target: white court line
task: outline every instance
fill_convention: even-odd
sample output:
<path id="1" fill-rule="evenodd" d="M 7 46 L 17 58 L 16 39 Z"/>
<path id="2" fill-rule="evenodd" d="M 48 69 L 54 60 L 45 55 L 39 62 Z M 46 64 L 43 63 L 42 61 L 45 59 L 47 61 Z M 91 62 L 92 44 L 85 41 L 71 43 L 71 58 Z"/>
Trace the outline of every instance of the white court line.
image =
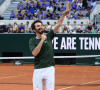
<path id="1" fill-rule="evenodd" d="M 72 88 L 76 86 L 72 86 L 68 87 L 59 89 L 57 90 L 62 90 Z"/>
<path id="2" fill-rule="evenodd" d="M 0 78 L 1 79 L 10 78 L 14 78 L 22 76 L 26 76 L 30 74 L 26 74 L 24 75 L 18 75 L 14 76 L 4 77 Z"/>
<path id="3" fill-rule="evenodd" d="M 67 87 L 59 89 L 57 90 L 62 90 L 72 88 L 77 86 L 69 86 L 71 87 Z M 79 85 L 83 85 L 91 83 L 100 81 L 100 80 L 95 80 L 97 81 L 93 81 L 81 84 Z"/>

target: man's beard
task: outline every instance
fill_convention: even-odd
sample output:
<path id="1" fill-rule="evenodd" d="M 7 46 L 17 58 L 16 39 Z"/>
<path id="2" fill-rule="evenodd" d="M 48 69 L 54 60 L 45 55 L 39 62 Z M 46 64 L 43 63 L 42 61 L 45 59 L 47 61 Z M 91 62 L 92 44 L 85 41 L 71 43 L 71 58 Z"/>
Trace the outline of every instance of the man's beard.
<path id="1" fill-rule="evenodd" d="M 42 29 L 40 28 L 35 30 L 40 34 L 43 34 L 44 32 L 44 30 L 40 32 L 38 32 Z"/>

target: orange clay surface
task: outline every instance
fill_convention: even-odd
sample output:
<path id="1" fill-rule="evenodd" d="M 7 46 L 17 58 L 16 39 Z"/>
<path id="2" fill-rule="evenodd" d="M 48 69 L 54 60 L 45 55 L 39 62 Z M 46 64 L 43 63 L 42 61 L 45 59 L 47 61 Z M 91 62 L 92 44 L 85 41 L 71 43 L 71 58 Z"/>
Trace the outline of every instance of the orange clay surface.
<path id="1" fill-rule="evenodd" d="M 55 84 L 56 84 L 55 86 L 55 90 L 100 90 L 100 66 L 84 66 L 68 65 L 56 65 L 55 68 L 55 81 L 56 79 Z M 32 79 L 34 67 L 34 65 L 29 65 L 17 66 L 5 64 L 0 64 L 0 90 L 33 90 Z M 48 88 L 50 88 L 49 86 Z"/>

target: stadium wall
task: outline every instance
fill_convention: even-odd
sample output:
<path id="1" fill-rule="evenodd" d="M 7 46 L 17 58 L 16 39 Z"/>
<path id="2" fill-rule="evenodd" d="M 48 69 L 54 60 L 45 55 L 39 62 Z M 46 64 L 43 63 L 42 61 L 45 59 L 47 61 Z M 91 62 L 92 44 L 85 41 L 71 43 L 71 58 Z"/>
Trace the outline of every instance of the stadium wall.
<path id="1" fill-rule="evenodd" d="M 2 22 L 6 25 L 10 24 L 9 23 L 13 25 L 15 21 L 19 26 L 22 22 L 25 26 L 26 24 L 26 22 L 29 21 L 30 25 L 31 25 L 34 20 L 0 20 L 0 22 Z M 67 24 L 67 21 L 70 21 L 70 25 L 71 23 L 73 26 L 73 22 L 76 21 L 78 25 L 82 22 L 84 22 L 84 25 L 87 25 L 89 23 L 89 19 L 79 20 L 70 20 L 64 19 L 63 24 Z M 53 25 L 55 24 L 53 23 L 58 21 L 57 20 L 49 20 L 50 24 Z M 43 24 L 47 24 L 48 20 L 42 20 L 43 22 Z"/>

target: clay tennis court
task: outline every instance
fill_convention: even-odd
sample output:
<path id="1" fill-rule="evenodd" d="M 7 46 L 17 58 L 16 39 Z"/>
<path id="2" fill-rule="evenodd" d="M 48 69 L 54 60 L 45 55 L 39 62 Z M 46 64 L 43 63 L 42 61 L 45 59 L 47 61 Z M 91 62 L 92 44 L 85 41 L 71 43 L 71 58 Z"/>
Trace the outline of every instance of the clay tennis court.
<path id="1" fill-rule="evenodd" d="M 55 68 L 56 73 L 55 77 L 56 79 L 56 83 L 55 90 L 100 90 L 100 66 L 84 66 L 68 65 L 56 65 Z M 34 66 L 32 65 L 15 66 L 11 65 L 4 65 L 0 64 L 0 90 L 33 90 L 32 79 L 32 77 Z"/>

